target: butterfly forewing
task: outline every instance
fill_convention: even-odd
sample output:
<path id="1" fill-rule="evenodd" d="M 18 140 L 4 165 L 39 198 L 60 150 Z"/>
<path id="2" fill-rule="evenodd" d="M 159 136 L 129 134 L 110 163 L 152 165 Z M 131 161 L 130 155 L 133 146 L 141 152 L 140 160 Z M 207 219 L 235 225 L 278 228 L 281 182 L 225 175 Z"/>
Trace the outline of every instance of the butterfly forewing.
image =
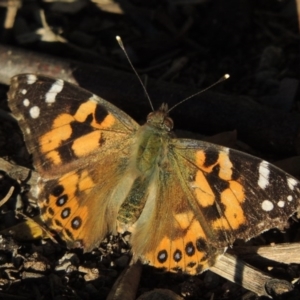
<path id="1" fill-rule="evenodd" d="M 80 160 L 81 165 L 89 163 L 92 159 L 86 160 L 87 156 L 91 157 L 103 147 L 103 152 L 113 148 L 124 139 L 126 140 L 139 126 L 124 113 L 108 102 L 83 89 L 61 80 L 54 80 L 46 77 L 30 74 L 13 77 L 10 90 L 8 94 L 9 104 L 22 129 L 29 152 L 33 154 L 34 167 L 42 174 L 56 176 L 76 168 Z"/>
<path id="2" fill-rule="evenodd" d="M 239 238 L 247 240 L 272 227 L 283 227 L 289 217 L 299 208 L 300 200 L 300 184 L 295 178 L 273 165 L 263 160 L 239 151 L 215 145 L 201 141 L 187 140 L 176 140 L 176 147 L 177 161 L 181 170 L 190 170 L 188 174 L 182 172 L 185 182 L 193 193 L 193 197 L 213 232 L 218 236 L 217 241 L 211 240 L 216 246 L 228 243 L 231 244 L 235 239 Z"/>

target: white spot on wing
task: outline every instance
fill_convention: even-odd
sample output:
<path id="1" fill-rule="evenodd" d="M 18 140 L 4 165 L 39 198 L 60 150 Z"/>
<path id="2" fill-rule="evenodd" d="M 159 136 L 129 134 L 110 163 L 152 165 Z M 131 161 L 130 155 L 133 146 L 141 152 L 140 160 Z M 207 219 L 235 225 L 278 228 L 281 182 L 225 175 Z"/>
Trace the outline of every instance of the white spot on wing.
<path id="1" fill-rule="evenodd" d="M 261 206 L 263 210 L 268 212 L 273 210 L 274 206 L 272 202 L 269 200 L 264 200 L 261 205 Z"/>
<path id="2" fill-rule="evenodd" d="M 281 200 L 277 202 L 278 207 L 284 208 L 283 207 L 285 206 L 285 202 L 282 200 Z"/>
<path id="3" fill-rule="evenodd" d="M 56 99 L 57 94 L 61 92 L 63 88 L 64 84 L 63 80 L 59 79 L 60 80 L 55 81 L 52 85 L 49 91 L 46 93 L 45 102 L 51 104 L 49 103 L 53 103 L 57 100 Z"/>
<path id="4" fill-rule="evenodd" d="M 269 184 L 269 175 L 270 173 L 269 166 L 268 162 L 264 161 L 262 161 L 259 166 L 259 174 L 258 185 L 263 189 L 265 189 Z"/>
<path id="5" fill-rule="evenodd" d="M 39 117 L 40 113 L 40 108 L 37 106 L 33 106 L 29 111 L 29 113 L 31 117 L 31 118 L 35 119 Z"/>
<path id="6" fill-rule="evenodd" d="M 160 253 L 159 255 L 159 259 L 162 260 L 166 259 L 166 254 L 164 253 Z"/>
<path id="7" fill-rule="evenodd" d="M 30 134 L 31 132 L 30 128 L 26 127 L 28 128 L 25 129 L 27 134 Z"/>
<path id="8" fill-rule="evenodd" d="M 26 91 L 28 90 L 24 89 L 20 92 L 24 95 L 28 92 Z"/>
<path id="9" fill-rule="evenodd" d="M 23 101 L 23 105 L 26 107 L 28 107 L 30 105 L 30 101 L 28 99 L 24 99 Z"/>
<path id="10" fill-rule="evenodd" d="M 36 82 L 37 78 L 37 76 L 33 74 L 29 74 L 28 76 L 27 74 L 27 84 L 31 85 L 32 84 Z"/>
<path id="11" fill-rule="evenodd" d="M 287 196 L 287 199 L 290 203 L 293 199 L 293 196 L 292 195 L 288 195 L 290 196 Z"/>
<path id="12" fill-rule="evenodd" d="M 288 177 L 287 180 L 288 185 L 291 190 L 294 190 L 294 188 L 297 184 L 298 183 L 294 178 Z"/>

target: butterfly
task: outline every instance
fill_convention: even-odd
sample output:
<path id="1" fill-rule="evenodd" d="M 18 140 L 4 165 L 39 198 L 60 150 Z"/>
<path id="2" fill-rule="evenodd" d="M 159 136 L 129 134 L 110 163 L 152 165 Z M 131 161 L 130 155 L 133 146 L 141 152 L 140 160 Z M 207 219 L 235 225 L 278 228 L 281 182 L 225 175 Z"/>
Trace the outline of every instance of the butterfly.
<path id="1" fill-rule="evenodd" d="M 273 227 L 282 227 L 282 223 L 299 208 L 300 184 L 296 179 L 266 161 L 238 151 L 199 140 L 176 138 L 173 132 L 173 121 L 168 115 L 168 104 L 162 104 L 158 110 L 150 113 L 145 124 L 141 126 L 125 113 L 109 102 L 84 89 L 64 81 L 33 74 L 21 74 L 12 78 L 8 96 L 10 109 L 21 127 L 28 150 L 33 156 L 33 163 L 40 176 L 39 183 L 38 201 L 43 221 L 60 235 L 69 247 L 81 247 L 87 252 L 98 246 L 107 233 L 131 231 L 130 241 L 134 260 L 140 259 L 144 263 L 173 272 L 180 271 L 190 274 L 198 274 L 209 268 L 237 238 L 247 240 Z"/>

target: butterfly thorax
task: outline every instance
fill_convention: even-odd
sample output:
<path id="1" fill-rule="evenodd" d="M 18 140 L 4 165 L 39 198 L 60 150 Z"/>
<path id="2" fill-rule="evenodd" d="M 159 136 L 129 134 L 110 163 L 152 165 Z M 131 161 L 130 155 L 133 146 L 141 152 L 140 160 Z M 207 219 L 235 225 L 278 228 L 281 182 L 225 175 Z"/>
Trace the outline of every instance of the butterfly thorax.
<path id="1" fill-rule="evenodd" d="M 167 104 L 162 104 L 160 108 L 156 111 L 150 113 L 147 118 L 147 122 L 141 127 L 137 135 L 136 152 L 135 160 L 136 158 L 136 166 L 139 171 L 146 176 L 148 176 L 155 171 L 158 166 L 162 167 L 162 161 L 164 161 L 166 153 L 167 153 L 166 148 L 168 148 L 169 141 L 172 135 L 171 131 L 173 127 L 173 123 L 172 119 L 168 115 L 168 108 Z"/>

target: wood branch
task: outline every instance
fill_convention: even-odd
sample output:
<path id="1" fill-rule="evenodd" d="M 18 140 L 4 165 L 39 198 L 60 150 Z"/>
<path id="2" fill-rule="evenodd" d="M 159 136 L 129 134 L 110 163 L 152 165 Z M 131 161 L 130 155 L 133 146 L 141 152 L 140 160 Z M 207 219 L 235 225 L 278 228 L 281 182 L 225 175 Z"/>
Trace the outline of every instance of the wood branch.
<path id="1" fill-rule="evenodd" d="M 299 254 L 300 250 L 300 243 L 282 243 L 284 244 L 279 244 L 267 246 L 237 246 L 232 249 L 241 259 L 248 261 L 252 261 L 263 262 L 264 258 L 279 263 L 289 264 L 294 263 L 300 264 L 300 258 Z"/>
<path id="2" fill-rule="evenodd" d="M 271 282 L 275 279 L 272 277 L 237 258 L 229 253 L 226 253 L 218 259 L 213 267 L 210 268 L 211 271 L 227 279 L 232 282 L 234 282 L 255 293 L 260 296 L 264 296 L 271 297 L 266 291 L 265 287 Z M 286 290 L 282 292 L 287 292 Z"/>
<path id="3" fill-rule="evenodd" d="M 291 155 L 300 152 L 300 121 L 299 114 L 293 113 L 286 113 L 261 106 L 249 97 L 223 95 L 209 91 L 175 109 L 172 114 L 176 127 L 183 129 L 210 135 L 217 133 L 236 129 L 240 139 L 257 149 Z M 128 113 L 138 121 L 144 120 L 150 109 L 141 87 L 134 74 L 72 62 L 53 57 L 4 46 L 0 46 L 0 82 L 9 84 L 9 78 L 20 73 L 40 73 L 45 75 L 63 79 L 81 86 L 110 101 Z M 162 102 L 166 102 L 171 106 L 199 90 L 193 87 L 182 86 L 161 81 L 149 80 L 147 88 L 156 109 Z"/>
<path id="4" fill-rule="evenodd" d="M 9 162 L 2 158 L 0 158 L 0 170 L 4 171 L 7 175 L 17 181 L 26 181 L 32 188 L 36 188 L 37 184 L 37 180 L 39 176 L 38 173 L 25 167 L 17 165 L 14 164 Z"/>

